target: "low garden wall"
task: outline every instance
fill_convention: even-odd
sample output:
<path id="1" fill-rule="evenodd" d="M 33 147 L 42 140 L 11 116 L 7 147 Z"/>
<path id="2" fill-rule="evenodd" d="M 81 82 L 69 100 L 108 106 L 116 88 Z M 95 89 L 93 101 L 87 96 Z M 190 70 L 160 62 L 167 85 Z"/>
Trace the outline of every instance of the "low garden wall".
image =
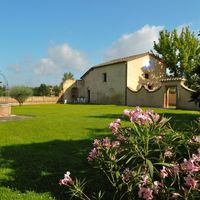
<path id="1" fill-rule="evenodd" d="M 51 96 L 53 97 L 41 96 L 31 96 L 33 97 L 29 97 L 24 103 L 25 104 L 53 104 L 58 102 L 59 98 L 60 97 Z M 12 105 L 18 105 L 18 102 L 14 99 L 10 97 L 0 97 L 0 104 L 9 103 Z"/>
<path id="2" fill-rule="evenodd" d="M 128 88 L 127 89 L 127 105 L 132 106 L 138 106 L 155 107 L 168 108 L 169 105 L 176 105 L 177 110 L 178 109 L 195 110 L 200 110 L 200 108 L 193 102 L 191 102 L 191 96 L 194 91 L 184 85 L 184 79 L 183 79 L 177 78 L 179 79 L 166 79 L 162 81 L 162 84 L 159 88 L 152 91 L 149 90 L 143 86 L 137 91 L 132 90 L 134 89 Z M 177 94 L 169 94 L 168 98 L 167 92 L 169 87 L 176 87 L 177 89 Z"/>
<path id="3" fill-rule="evenodd" d="M 143 86 L 143 87 L 139 88 L 141 89 L 137 91 L 133 91 L 131 88 L 127 88 L 127 105 L 130 106 L 137 106 L 154 107 L 159 107 L 163 108 L 164 106 L 164 95 L 163 88 L 161 87 L 153 91 L 150 91 Z"/>

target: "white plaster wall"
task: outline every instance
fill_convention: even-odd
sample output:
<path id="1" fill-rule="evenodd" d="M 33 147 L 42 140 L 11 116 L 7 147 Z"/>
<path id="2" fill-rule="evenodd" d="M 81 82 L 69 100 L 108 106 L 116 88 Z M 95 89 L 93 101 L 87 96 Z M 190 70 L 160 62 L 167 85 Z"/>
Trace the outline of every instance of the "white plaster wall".
<path id="1" fill-rule="evenodd" d="M 138 90 L 144 85 L 152 84 L 154 88 L 156 88 L 160 87 L 160 79 L 165 78 L 166 74 L 166 69 L 163 63 L 162 63 L 157 59 L 150 55 L 146 55 L 146 56 L 133 60 L 128 62 L 127 67 L 127 86 L 132 88 L 132 89 L 136 91 Z M 149 60 L 152 63 L 154 67 L 148 70 L 144 70 L 144 63 Z M 148 73 L 149 75 L 149 79 L 145 79 L 144 77 L 144 73 Z"/>
<path id="2" fill-rule="evenodd" d="M 117 104 L 124 104 L 125 102 L 126 81 L 126 63 L 117 63 L 119 64 L 115 64 L 107 66 L 103 66 L 96 68 L 95 68 L 88 73 L 83 79 L 84 83 L 84 95 L 86 98 L 88 97 L 87 90 L 90 90 L 90 102 L 93 103 L 103 103 L 108 104 L 112 103 Z M 103 80 L 103 73 L 107 73 L 107 80 L 105 83 Z"/>

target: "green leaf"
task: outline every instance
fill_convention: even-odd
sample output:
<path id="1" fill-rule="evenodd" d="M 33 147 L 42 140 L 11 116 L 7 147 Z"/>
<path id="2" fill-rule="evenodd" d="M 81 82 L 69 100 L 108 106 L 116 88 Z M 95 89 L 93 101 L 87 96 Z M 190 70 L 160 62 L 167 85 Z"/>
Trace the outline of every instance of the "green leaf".
<path id="1" fill-rule="evenodd" d="M 150 172 L 151 177 L 153 180 L 154 167 L 151 161 L 147 159 L 146 162 L 147 166 L 148 165 Z"/>
<path id="2" fill-rule="evenodd" d="M 117 162 L 121 161 L 122 160 L 128 156 L 126 155 L 121 156 L 118 160 L 117 158 Z"/>
<path id="3" fill-rule="evenodd" d="M 160 165 L 168 167 L 175 166 L 172 164 L 161 162 L 158 163 L 153 163 L 156 165 Z"/>
<path id="4" fill-rule="evenodd" d="M 135 156 L 131 156 L 127 161 L 126 164 L 128 164 L 134 157 Z"/>
<path id="5" fill-rule="evenodd" d="M 119 178 L 120 176 L 120 172 L 118 171 L 116 171 L 116 177 Z"/>

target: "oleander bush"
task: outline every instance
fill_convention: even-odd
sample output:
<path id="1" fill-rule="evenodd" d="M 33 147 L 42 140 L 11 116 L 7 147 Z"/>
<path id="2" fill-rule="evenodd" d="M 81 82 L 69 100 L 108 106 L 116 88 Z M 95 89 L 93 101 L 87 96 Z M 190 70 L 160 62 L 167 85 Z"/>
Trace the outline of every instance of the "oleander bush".
<path id="1" fill-rule="evenodd" d="M 102 177 L 106 178 L 113 189 L 113 193 L 110 199 L 117 200 L 126 200 L 143 199 L 147 200 L 178 199 L 183 199 L 188 200 L 199 199 L 200 193 L 199 181 L 200 179 L 200 121 L 197 119 L 193 124 L 190 132 L 185 133 L 175 131 L 170 127 L 169 118 L 165 118 L 151 110 L 145 111 L 138 107 L 133 110 L 124 110 L 123 114 L 129 119 L 129 126 L 123 126 L 121 120 L 117 119 L 110 123 L 109 127 L 112 132 L 112 137 L 106 137 L 102 139 L 95 139 L 93 143 L 93 148 L 89 153 L 88 158 L 88 162 L 103 173 Z M 108 191 L 100 191 L 95 194 L 89 194 L 85 191 L 86 181 L 73 178 L 68 170 L 59 184 L 67 186 L 72 197 L 85 200 L 100 199 L 106 199 L 104 194 Z"/>

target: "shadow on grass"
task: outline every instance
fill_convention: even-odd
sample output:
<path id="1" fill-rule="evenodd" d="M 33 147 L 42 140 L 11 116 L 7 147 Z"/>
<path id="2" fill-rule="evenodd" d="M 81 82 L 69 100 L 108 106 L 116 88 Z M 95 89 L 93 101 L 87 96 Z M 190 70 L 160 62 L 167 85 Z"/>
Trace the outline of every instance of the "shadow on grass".
<path id="1" fill-rule="evenodd" d="M 175 131 L 187 131 L 190 127 L 192 122 L 198 118 L 199 116 L 200 118 L 200 113 L 198 114 L 179 113 L 171 113 L 168 111 L 170 113 L 160 113 L 160 115 L 168 118 L 172 118 L 170 119 L 170 123 L 172 127 Z M 106 118 L 111 119 L 110 123 L 111 122 L 116 119 L 119 118 L 123 120 L 124 121 L 129 121 L 129 119 L 125 116 L 121 114 L 104 114 L 106 115 L 94 116 L 90 116 L 88 117 L 97 118 Z"/>
<path id="2" fill-rule="evenodd" d="M 8 177 L 0 181 L 0 185 L 7 187 L 21 191 L 19 192 L 32 191 L 39 193 L 50 192 L 52 196 L 58 199 L 70 199 L 68 195 L 65 187 L 59 186 L 58 182 L 63 176 L 66 171 L 70 171 L 72 175 L 82 179 L 86 177 L 88 180 L 92 180 L 96 182 L 89 182 L 88 191 L 98 191 L 101 185 L 105 185 L 102 181 L 102 176 L 98 176 L 98 171 L 93 169 L 88 162 L 86 158 L 88 154 L 92 147 L 92 140 L 70 141 L 66 141 L 56 140 L 51 142 L 41 143 L 36 143 L 24 145 L 8 146 L 2 147 L 0 150 L 0 168 L 7 168 L 12 171 L 5 176 L 9 176 Z"/>
<path id="3" fill-rule="evenodd" d="M 199 117 L 200 117 L 200 113 L 199 115 L 197 114 L 180 114 L 176 113 L 178 114 L 170 113 L 165 113 L 164 116 L 168 118 L 172 118 L 170 119 L 170 123 L 172 127 L 175 131 L 186 131 L 190 130 L 191 127 L 193 122 Z"/>
<path id="4" fill-rule="evenodd" d="M 95 118 L 105 118 L 112 119 L 123 118 L 125 117 L 121 114 L 104 114 L 106 115 L 101 115 L 97 116 L 99 115 L 95 116 L 90 116 L 88 117 Z"/>

